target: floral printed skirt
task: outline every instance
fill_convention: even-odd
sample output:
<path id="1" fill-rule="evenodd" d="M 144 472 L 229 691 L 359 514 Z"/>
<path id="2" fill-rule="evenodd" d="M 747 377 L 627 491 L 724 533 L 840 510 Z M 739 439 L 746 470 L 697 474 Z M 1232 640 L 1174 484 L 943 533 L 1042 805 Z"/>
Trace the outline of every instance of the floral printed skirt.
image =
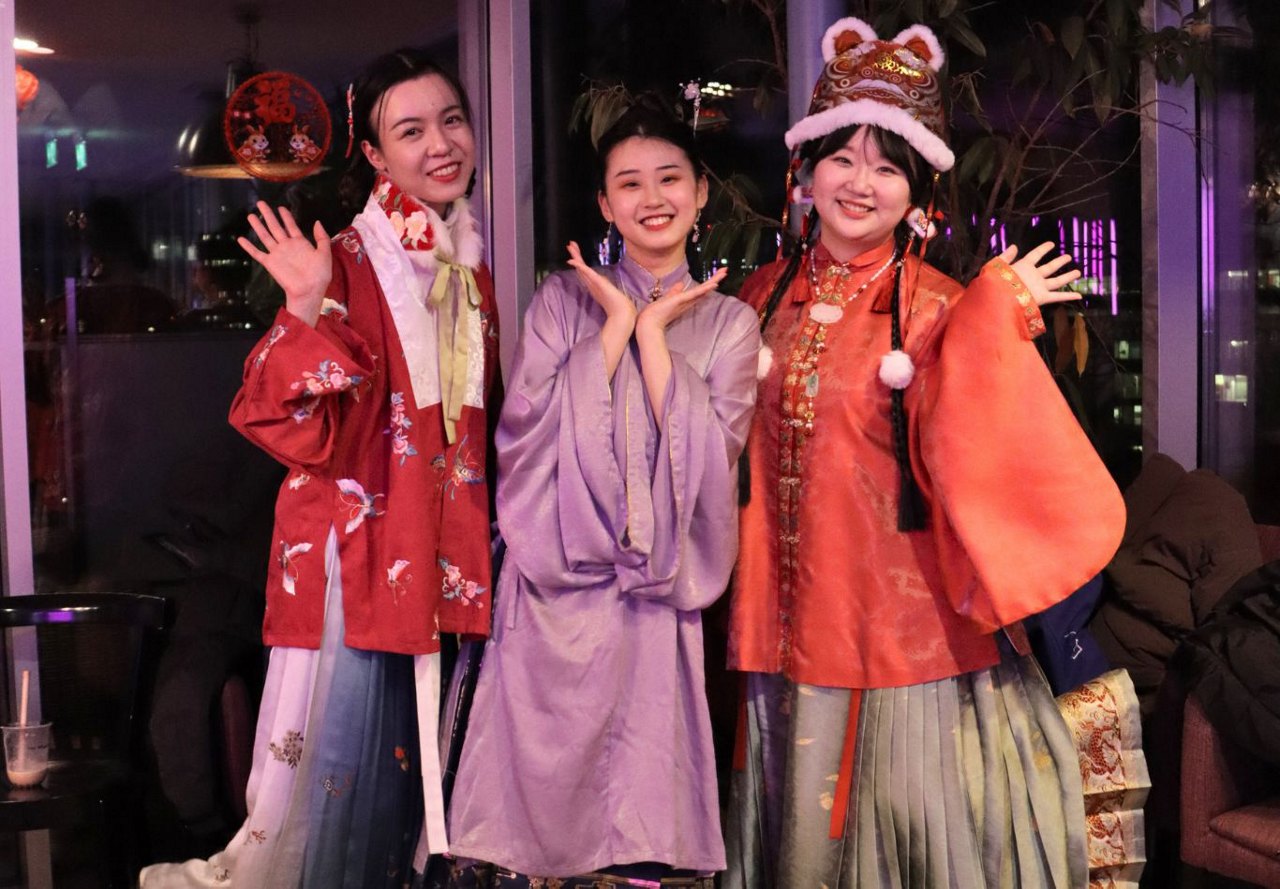
<path id="1" fill-rule="evenodd" d="M 398 887 L 406 884 L 422 821 L 423 798 L 415 698 L 414 657 L 357 650 L 344 647 L 340 575 L 334 538 L 331 534 L 324 634 L 320 649 L 273 648 L 257 724 L 252 767 L 247 787 L 248 819 L 225 849 L 206 860 L 154 865 L 141 871 L 141 889 L 185 889 L 191 887 L 302 889 L 309 887 Z"/>
<path id="2" fill-rule="evenodd" d="M 1039 666 L 1029 658 L 1014 657 L 988 669 L 910 687 L 864 690 L 851 721 L 851 690 L 792 684 L 779 675 L 748 674 L 742 770 L 735 771 L 725 825 L 729 868 L 721 884 L 728 889 L 806 887 L 896 887 L 978 889 L 1001 887 L 1084 887 L 1088 881 L 1083 791 L 1075 746 Z M 846 728 L 857 732 L 846 750 Z M 842 762 L 851 764 L 842 780 Z"/>

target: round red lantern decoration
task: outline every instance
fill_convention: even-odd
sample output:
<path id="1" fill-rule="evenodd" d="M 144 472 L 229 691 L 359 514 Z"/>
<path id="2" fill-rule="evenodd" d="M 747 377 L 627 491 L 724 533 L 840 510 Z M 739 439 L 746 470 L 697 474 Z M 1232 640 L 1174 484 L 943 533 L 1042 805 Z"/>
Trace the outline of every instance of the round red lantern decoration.
<path id="1" fill-rule="evenodd" d="M 272 71 L 254 76 L 239 87 L 229 99 L 224 117 L 224 134 L 227 145 L 236 163 L 253 177 L 273 181 L 292 181 L 309 175 L 319 168 L 330 146 L 332 133 L 329 112 L 320 94 L 304 79 L 286 72 Z"/>
<path id="2" fill-rule="evenodd" d="M 25 108 L 37 95 L 39 91 L 39 80 L 34 74 L 19 64 L 16 68 L 17 109 L 20 114 Z"/>

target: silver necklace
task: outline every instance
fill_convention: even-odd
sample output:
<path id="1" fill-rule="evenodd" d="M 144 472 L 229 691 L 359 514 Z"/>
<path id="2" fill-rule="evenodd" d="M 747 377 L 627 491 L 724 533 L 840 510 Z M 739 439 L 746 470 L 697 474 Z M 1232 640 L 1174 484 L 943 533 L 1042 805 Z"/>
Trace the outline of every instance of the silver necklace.
<path id="1" fill-rule="evenodd" d="M 809 257 L 809 277 L 814 300 L 809 306 L 808 315 L 815 323 L 825 325 L 834 323 L 842 318 L 846 304 L 855 300 L 865 291 L 887 270 L 896 263 L 900 265 L 901 261 L 896 249 L 886 262 L 848 297 L 842 298 L 834 288 L 831 292 L 820 294 L 818 289 L 815 250 L 811 250 Z M 847 273 L 847 266 L 839 264 Z"/>

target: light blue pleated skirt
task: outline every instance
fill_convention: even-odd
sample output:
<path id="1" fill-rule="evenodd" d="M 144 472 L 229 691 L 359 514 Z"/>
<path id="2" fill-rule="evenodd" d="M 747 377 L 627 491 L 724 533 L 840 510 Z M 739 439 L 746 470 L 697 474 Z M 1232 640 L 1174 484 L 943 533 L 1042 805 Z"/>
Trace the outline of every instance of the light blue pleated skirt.
<path id="1" fill-rule="evenodd" d="M 849 718 L 851 691 L 794 684 L 779 675 L 748 675 L 746 769 L 735 774 L 725 819 L 729 869 L 722 883 L 728 889 L 763 889 L 885 887 L 976 889 L 1026 887 L 1066 889 L 1088 885 L 1083 793 L 1075 745 L 1037 663 L 1016 657 L 988 669 L 914 686 L 863 691 L 842 837 L 830 838 L 844 737 Z"/>
<path id="2" fill-rule="evenodd" d="M 328 585 L 322 643 L 320 649 L 273 648 L 255 735 L 253 762 L 247 790 L 248 818 L 227 847 L 207 860 L 154 865 L 141 872 L 142 889 L 390 889 L 410 885 L 412 858 L 422 822 L 422 787 L 416 713 L 413 657 L 351 649 L 343 644 L 342 592 L 335 537 L 331 534 L 327 548 Z"/>

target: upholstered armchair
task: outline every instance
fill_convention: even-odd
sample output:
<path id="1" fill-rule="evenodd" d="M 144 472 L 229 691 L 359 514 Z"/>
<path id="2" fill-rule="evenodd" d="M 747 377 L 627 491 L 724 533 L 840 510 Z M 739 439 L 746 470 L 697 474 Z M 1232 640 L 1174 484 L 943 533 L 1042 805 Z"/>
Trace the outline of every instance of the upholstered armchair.
<path id="1" fill-rule="evenodd" d="M 1187 696 L 1184 706 L 1181 770 L 1181 855 L 1183 862 L 1215 873 L 1269 887 L 1280 887 L 1280 768 L 1262 763 L 1212 726 L 1194 695 Z M 1264 557 L 1271 561 L 1280 557 L 1280 528 L 1258 526 Z"/>

